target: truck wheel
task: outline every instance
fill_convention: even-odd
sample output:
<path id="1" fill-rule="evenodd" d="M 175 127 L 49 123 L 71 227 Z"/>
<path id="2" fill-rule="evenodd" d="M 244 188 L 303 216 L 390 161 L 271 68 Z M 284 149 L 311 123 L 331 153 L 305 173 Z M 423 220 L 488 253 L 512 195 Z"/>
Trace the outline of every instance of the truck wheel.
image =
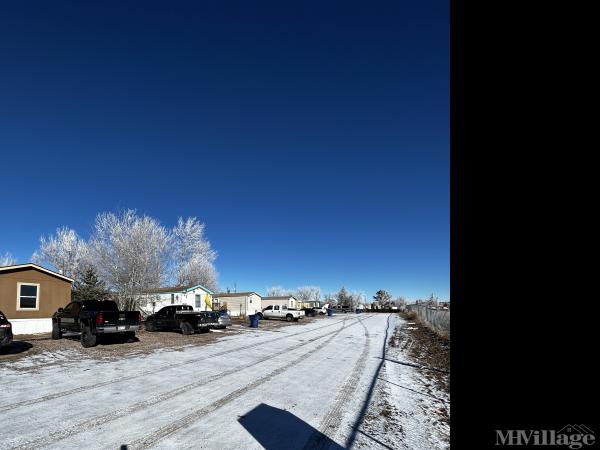
<path id="1" fill-rule="evenodd" d="M 82 328 L 81 335 L 80 340 L 81 338 L 81 343 L 84 348 L 94 347 L 97 343 L 97 336 L 91 333 L 91 329 L 87 326 L 83 326 Z"/>
<path id="2" fill-rule="evenodd" d="M 193 334 L 194 331 L 192 326 L 190 324 L 186 322 L 182 322 L 180 326 L 181 330 L 183 335 L 189 335 Z"/>
<path id="3" fill-rule="evenodd" d="M 153 332 L 156 331 L 156 325 L 154 321 L 152 320 L 145 322 L 145 330 L 149 332 Z"/>
<path id="4" fill-rule="evenodd" d="M 123 337 L 124 341 L 130 343 L 130 342 L 134 342 L 135 338 L 135 332 L 131 331 L 129 332 L 125 332 Z"/>
<path id="5" fill-rule="evenodd" d="M 52 325 L 52 339 L 54 340 L 58 340 L 62 338 L 62 333 L 59 326 L 58 322 L 53 322 Z"/>
<path id="6" fill-rule="evenodd" d="M 286 316 L 286 320 L 287 322 L 291 322 L 293 319 L 293 315 L 289 314 L 287 315 Z"/>

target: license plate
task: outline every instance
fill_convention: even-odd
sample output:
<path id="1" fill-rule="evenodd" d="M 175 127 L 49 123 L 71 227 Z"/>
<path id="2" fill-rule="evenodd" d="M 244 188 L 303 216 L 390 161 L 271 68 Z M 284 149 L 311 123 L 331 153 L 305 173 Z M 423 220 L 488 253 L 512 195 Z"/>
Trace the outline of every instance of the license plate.
<path id="1" fill-rule="evenodd" d="M 129 326 L 117 326 L 117 330 L 126 330 L 128 327 Z"/>

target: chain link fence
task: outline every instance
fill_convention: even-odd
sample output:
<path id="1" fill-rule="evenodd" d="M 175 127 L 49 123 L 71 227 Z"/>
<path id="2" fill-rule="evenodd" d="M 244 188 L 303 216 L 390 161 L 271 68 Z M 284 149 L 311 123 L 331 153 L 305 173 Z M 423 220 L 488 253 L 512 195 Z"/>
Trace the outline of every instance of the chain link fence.
<path id="1" fill-rule="evenodd" d="M 410 305 L 407 305 L 406 310 L 415 312 L 420 321 L 421 321 L 438 334 L 449 339 L 450 337 L 450 310 L 445 310 L 435 309 L 426 305 L 421 305 L 414 304 Z"/>

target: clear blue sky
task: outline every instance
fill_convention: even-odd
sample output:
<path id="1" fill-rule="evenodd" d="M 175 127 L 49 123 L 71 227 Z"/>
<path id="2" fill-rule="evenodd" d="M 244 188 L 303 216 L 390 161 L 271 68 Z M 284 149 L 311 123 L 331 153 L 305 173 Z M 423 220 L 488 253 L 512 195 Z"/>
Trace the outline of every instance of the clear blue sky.
<path id="1" fill-rule="evenodd" d="M 166 2 L 12 2 L 4 4 L 0 22 L 0 166 L 3 191 L 0 213 L 0 254 L 9 251 L 24 263 L 37 247 L 39 236 L 65 224 L 87 238 L 97 212 L 134 208 L 172 226 L 179 216 L 196 216 L 206 223 L 208 236 L 219 255 L 216 263 L 221 286 L 263 292 L 267 286 L 315 284 L 330 292 L 344 286 L 372 296 L 378 288 L 411 298 L 437 293 L 443 299 L 449 297 L 449 1 L 259 2 Z"/>

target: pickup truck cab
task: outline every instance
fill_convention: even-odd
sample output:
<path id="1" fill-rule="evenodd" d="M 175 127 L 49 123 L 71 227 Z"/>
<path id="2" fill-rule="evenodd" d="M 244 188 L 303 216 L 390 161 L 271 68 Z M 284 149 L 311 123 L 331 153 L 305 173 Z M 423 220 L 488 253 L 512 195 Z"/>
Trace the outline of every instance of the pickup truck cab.
<path id="1" fill-rule="evenodd" d="M 297 321 L 305 317 L 305 312 L 301 310 L 293 309 L 290 308 L 286 305 L 270 305 L 262 310 L 262 317 L 265 319 L 280 319 L 285 320 L 289 322 L 293 321 Z"/>
<path id="2" fill-rule="evenodd" d="M 162 308 L 157 312 L 147 317 L 145 324 L 145 329 L 150 332 L 161 330 L 173 330 L 180 329 L 182 334 L 189 335 L 195 332 L 208 332 L 211 328 L 215 328 L 219 327 L 219 313 L 211 311 L 194 311 L 193 307 L 189 305 L 171 305 Z"/>
<path id="3" fill-rule="evenodd" d="M 73 301 L 53 314 L 52 321 L 52 339 L 61 339 L 64 332 L 75 332 L 80 333 L 80 339 L 83 347 L 91 347 L 97 345 L 98 335 L 111 334 L 120 334 L 126 339 L 134 339 L 136 330 L 138 331 L 142 315 L 137 311 L 119 311 L 117 304 L 113 301 L 81 300 L 83 301 Z"/>

